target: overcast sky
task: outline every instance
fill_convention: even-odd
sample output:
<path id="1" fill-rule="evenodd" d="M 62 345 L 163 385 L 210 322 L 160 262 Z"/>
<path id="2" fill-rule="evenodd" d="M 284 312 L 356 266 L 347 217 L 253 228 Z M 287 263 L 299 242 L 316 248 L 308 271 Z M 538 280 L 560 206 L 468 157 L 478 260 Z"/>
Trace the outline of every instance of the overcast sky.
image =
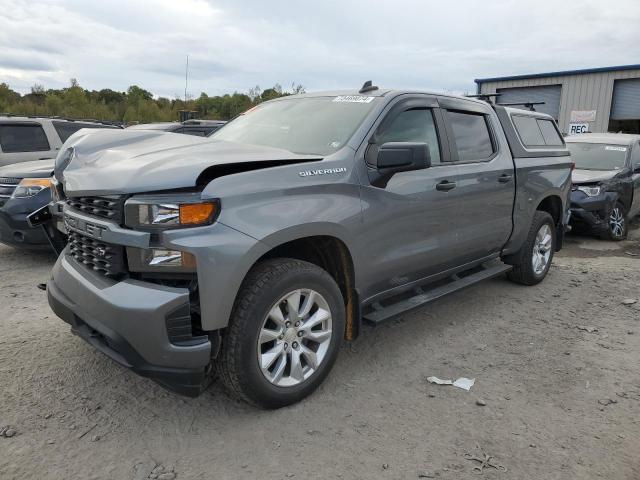
<path id="1" fill-rule="evenodd" d="M 84 88 L 124 90 L 135 83 L 159 96 L 184 95 L 185 57 L 189 54 L 190 67 L 188 91 L 190 95 L 245 92 L 256 85 L 266 88 L 277 82 L 287 89 L 293 81 L 304 85 L 308 91 L 360 87 L 364 80 L 373 79 L 376 85 L 456 92 L 472 91 L 474 78 L 640 63 L 640 3 L 636 0 L 531 1 L 517 0 L 474 1 L 470 0 L 406 1 L 323 0 L 319 2 L 271 0 L 112 0 L 108 1 L 62 0 L 0 0 L 0 81 L 24 93 L 36 82 L 50 88 L 66 87 L 73 76 Z"/>

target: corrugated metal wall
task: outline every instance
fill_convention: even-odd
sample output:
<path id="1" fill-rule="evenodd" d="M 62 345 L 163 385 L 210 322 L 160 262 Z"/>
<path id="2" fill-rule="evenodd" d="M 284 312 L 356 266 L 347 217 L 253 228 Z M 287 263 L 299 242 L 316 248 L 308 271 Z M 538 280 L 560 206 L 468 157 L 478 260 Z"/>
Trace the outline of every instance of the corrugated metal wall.
<path id="1" fill-rule="evenodd" d="M 596 121 L 589 124 L 592 132 L 606 132 L 608 128 L 613 92 L 614 83 L 617 79 L 640 78 L 640 69 L 636 70 L 628 70 L 549 77 L 488 82 L 481 84 L 481 93 L 496 93 L 496 89 L 502 88 L 550 85 L 562 85 L 562 95 L 560 107 L 559 124 L 561 131 L 568 132 L 571 111 L 578 110 L 597 110 Z"/>
<path id="2" fill-rule="evenodd" d="M 497 99 L 497 103 L 502 104 L 510 104 L 522 102 L 544 102 L 544 104 L 535 106 L 535 110 L 544 113 L 551 115 L 555 119 L 559 118 L 562 89 L 560 85 L 547 85 L 543 86 L 535 86 L 511 88 L 497 88 L 500 95 Z M 525 108 L 522 104 L 521 108 Z"/>
<path id="3" fill-rule="evenodd" d="M 640 119 L 640 78 L 635 79 L 626 79 L 616 81 L 614 85 L 614 92 L 611 111 L 611 118 L 618 120 Z"/>

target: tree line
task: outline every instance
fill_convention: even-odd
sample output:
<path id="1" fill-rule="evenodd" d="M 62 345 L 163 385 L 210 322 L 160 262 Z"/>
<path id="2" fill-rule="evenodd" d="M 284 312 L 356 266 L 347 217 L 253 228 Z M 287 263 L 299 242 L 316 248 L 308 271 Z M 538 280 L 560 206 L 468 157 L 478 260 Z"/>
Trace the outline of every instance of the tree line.
<path id="1" fill-rule="evenodd" d="M 165 121 L 177 121 L 180 117 L 180 111 L 193 111 L 196 118 L 209 119 L 228 120 L 264 101 L 283 96 L 304 92 L 304 86 L 293 84 L 288 92 L 278 84 L 264 90 L 257 86 L 244 93 L 236 92 L 219 96 L 209 96 L 203 91 L 199 97 L 186 99 L 161 97 L 155 98 L 152 93 L 136 85 L 130 86 L 125 93 L 110 89 L 88 90 L 81 87 L 75 79 L 71 79 L 69 87 L 60 89 L 46 89 L 41 85 L 36 84 L 31 88 L 31 92 L 23 95 L 13 90 L 5 83 L 0 83 L 0 115 L 5 114 L 33 116 L 58 116 L 67 118 L 122 122 L 129 123 L 135 122 L 142 123 Z"/>

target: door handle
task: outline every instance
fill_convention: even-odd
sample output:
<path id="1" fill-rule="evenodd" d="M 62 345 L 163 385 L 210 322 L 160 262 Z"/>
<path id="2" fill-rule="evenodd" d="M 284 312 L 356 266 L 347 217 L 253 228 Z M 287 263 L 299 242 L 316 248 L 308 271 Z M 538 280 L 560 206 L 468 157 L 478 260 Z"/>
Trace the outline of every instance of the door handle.
<path id="1" fill-rule="evenodd" d="M 498 181 L 501 183 L 505 183 L 509 182 L 512 178 L 512 175 L 508 174 L 503 174 L 498 177 Z"/>
<path id="2" fill-rule="evenodd" d="M 451 182 L 447 180 L 444 180 L 436 184 L 436 189 L 440 191 L 448 191 L 454 189 L 456 186 L 456 182 Z"/>

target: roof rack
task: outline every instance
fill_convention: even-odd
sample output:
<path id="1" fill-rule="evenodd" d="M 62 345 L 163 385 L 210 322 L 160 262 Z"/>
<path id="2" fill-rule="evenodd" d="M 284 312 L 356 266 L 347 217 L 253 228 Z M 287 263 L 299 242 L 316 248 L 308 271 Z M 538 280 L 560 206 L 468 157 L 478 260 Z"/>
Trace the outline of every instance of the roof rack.
<path id="1" fill-rule="evenodd" d="M 484 93 L 480 94 L 474 94 L 466 95 L 466 97 L 471 98 L 475 98 L 486 102 L 490 104 L 491 105 L 493 105 L 493 101 L 490 99 L 493 97 L 497 98 L 502 95 L 499 93 Z"/>
<path id="2" fill-rule="evenodd" d="M 502 103 L 499 105 L 504 106 L 523 106 L 530 110 L 530 111 L 535 112 L 535 106 L 538 105 L 543 105 L 547 102 L 515 102 L 511 103 Z"/>

